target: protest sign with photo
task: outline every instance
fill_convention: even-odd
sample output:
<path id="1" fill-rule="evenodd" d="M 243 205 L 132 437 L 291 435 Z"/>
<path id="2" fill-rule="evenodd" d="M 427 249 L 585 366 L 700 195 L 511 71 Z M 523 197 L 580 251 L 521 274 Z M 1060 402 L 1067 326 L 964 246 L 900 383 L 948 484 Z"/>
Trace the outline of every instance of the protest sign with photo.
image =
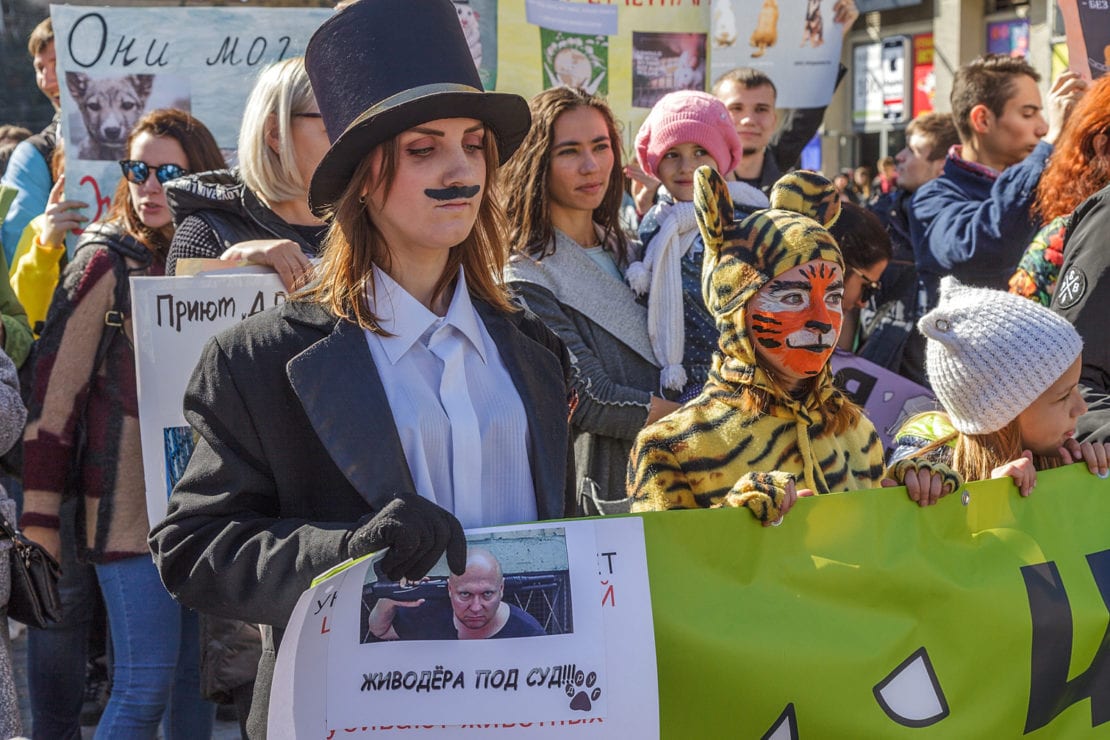
<path id="1" fill-rule="evenodd" d="M 285 290 L 276 274 L 268 268 L 255 267 L 188 277 L 131 277 L 131 289 L 140 431 L 147 496 L 147 512 L 151 527 L 165 517 L 168 497 L 184 470 L 194 447 L 193 433 L 184 418 L 182 404 L 185 390 L 205 344 L 214 334 L 256 313 L 284 302 Z"/>
<path id="2" fill-rule="evenodd" d="M 457 681 L 455 655 L 445 642 L 392 642 L 401 675 L 386 688 L 374 644 L 359 645 L 354 627 L 369 561 L 316 583 L 300 600 L 280 649 L 271 706 L 270 737 L 419 737 L 776 738 L 873 737 L 877 738 L 1102 737 L 1110 717 L 1110 693 L 1106 691 L 1110 558 L 1104 523 L 1110 515 L 1110 480 L 1100 480 L 1082 464 L 1039 472 L 1035 492 L 1022 498 L 1009 478 L 968 484 L 965 496 L 951 495 L 924 509 L 909 499 L 901 487 L 801 498 L 779 527 L 760 527 L 746 509 L 681 511 L 538 525 L 545 533 L 565 529 L 572 583 L 577 575 L 571 533 L 576 527 L 595 526 L 597 562 L 591 593 L 574 590 L 574 635 L 579 636 L 581 601 L 601 603 L 604 628 L 606 715 L 579 712 L 579 719 L 518 719 L 528 694 L 555 701 L 536 686 L 531 650 L 570 636 L 512 639 L 519 690 L 492 689 L 474 686 L 477 664 L 466 664 L 465 688 L 416 691 L 426 668 L 428 686 Z M 423 718 L 404 720 L 370 701 L 419 694 L 428 703 L 456 699 L 463 714 L 482 694 L 504 694 L 505 708 L 485 721 L 451 726 Z M 323 718 L 328 697 L 346 684 L 357 685 L 359 699 L 339 716 Z M 516 537 L 527 529 L 512 527 L 481 530 L 493 537 Z M 572 659 L 569 704 L 583 689 Z M 643 546 L 648 562 L 628 556 Z M 506 572 L 528 572 L 530 566 L 512 564 Z M 551 571 L 543 556 L 536 557 L 545 576 Z M 502 665 L 488 660 L 479 669 L 495 670 Z"/>
<path id="3" fill-rule="evenodd" d="M 837 79 L 844 28 L 834 22 L 834 3 L 830 0 L 713 0 L 710 29 L 711 51 L 711 76 L 713 80 L 735 67 L 752 67 L 760 70 L 773 80 L 777 89 L 777 105 L 781 108 L 810 108 L 827 106 L 831 100 Z"/>
<path id="4" fill-rule="evenodd" d="M 57 71 L 61 92 L 61 131 L 66 157 L 66 198 L 89 202 L 89 222 L 105 217 L 122 174 L 118 161 L 126 158 L 125 143 L 132 127 L 145 113 L 162 108 L 185 109 L 209 128 L 229 163 L 233 164 L 244 104 L 259 73 L 270 64 L 302 53 L 313 30 L 334 11 L 325 8 L 107 7 L 51 5 L 51 13 L 56 41 Z M 170 29 L 189 29 L 188 35 Z"/>
<path id="5" fill-rule="evenodd" d="M 641 521 L 630 518 L 511 526 L 468 531 L 468 564 L 463 576 L 451 576 L 442 559 L 424 581 L 392 584 L 379 574 L 380 553 L 324 575 L 299 600 L 281 646 L 270 704 L 270 737 L 326 737 L 335 728 L 357 728 L 369 735 L 393 731 L 397 726 L 418 725 L 431 736 L 448 737 L 495 724 L 500 736 L 547 737 L 574 727 L 582 737 L 658 737 L 654 649 Z M 482 621 L 476 590 L 494 591 L 489 600 L 507 616 L 505 626 L 489 635 L 477 634 L 469 620 Z M 494 561 L 503 584 L 477 585 Z"/>
<path id="6" fill-rule="evenodd" d="M 675 3 L 662 7 L 645 4 L 568 2 L 557 0 L 525 0 L 519 3 L 500 2 L 500 34 L 497 89 L 530 98 L 543 90 L 561 84 L 576 85 L 605 96 L 621 126 L 626 154 L 631 153 L 634 137 L 652 104 L 668 92 L 684 89 L 706 90 L 711 81 L 708 74 L 708 3 Z"/>
<path id="7" fill-rule="evenodd" d="M 1087 79 L 1097 79 L 1110 72 L 1110 0 L 1058 0 L 1057 6 L 1064 21 L 1070 68 Z"/>

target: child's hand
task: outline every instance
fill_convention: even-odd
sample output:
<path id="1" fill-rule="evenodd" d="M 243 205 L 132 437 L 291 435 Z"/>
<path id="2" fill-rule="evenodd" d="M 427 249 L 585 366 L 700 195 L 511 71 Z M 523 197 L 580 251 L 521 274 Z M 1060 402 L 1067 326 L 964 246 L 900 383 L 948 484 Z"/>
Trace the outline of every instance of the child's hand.
<path id="1" fill-rule="evenodd" d="M 887 472 L 887 476 L 879 483 L 884 487 L 905 486 L 909 498 L 923 507 L 933 505 L 941 498 L 958 490 L 963 484 L 962 478 L 953 470 L 942 463 L 925 460 L 907 458 L 895 463 Z"/>
<path id="2" fill-rule="evenodd" d="M 1020 458 L 993 469 L 991 475 L 992 479 L 1007 477 L 1012 477 L 1022 496 L 1028 496 L 1034 488 L 1036 481 L 1036 471 L 1033 464 L 1033 453 L 1029 450 L 1025 450 Z"/>
<path id="3" fill-rule="evenodd" d="M 1110 443 L 1095 443 L 1087 442 L 1079 443 L 1073 438 L 1069 438 L 1064 445 L 1058 451 L 1065 465 L 1081 461 L 1086 461 L 1090 472 L 1101 478 L 1107 478 L 1110 474 Z"/>
<path id="4" fill-rule="evenodd" d="M 632 162 L 624 167 L 624 173 L 630 180 L 630 192 L 633 198 L 637 212 L 642 217 L 652 206 L 661 181 L 644 172 L 637 162 Z"/>
<path id="5" fill-rule="evenodd" d="M 809 496 L 814 494 L 808 489 L 797 491 L 793 475 L 778 471 L 773 471 L 769 473 L 749 472 L 743 476 L 721 502 L 721 506 L 748 508 L 756 518 L 760 519 L 764 526 L 777 526 L 785 515 L 792 507 L 799 496 Z"/>
<path id="6" fill-rule="evenodd" d="M 772 521 L 762 521 L 762 527 L 775 526 L 779 526 L 782 522 L 784 517 L 792 508 L 798 499 L 805 497 L 811 497 L 815 495 L 814 491 L 810 489 L 804 489 L 796 490 L 792 482 L 789 487 L 790 491 L 793 495 L 786 497 L 779 510 L 780 514 L 778 518 Z"/>

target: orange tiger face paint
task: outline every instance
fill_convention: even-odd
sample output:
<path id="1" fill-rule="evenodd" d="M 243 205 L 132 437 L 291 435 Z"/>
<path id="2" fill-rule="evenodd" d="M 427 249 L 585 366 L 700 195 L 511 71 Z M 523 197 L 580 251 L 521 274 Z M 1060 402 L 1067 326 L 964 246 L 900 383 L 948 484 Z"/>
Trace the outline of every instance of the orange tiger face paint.
<path id="1" fill-rule="evenodd" d="M 842 306 L 844 283 L 841 268 L 832 261 L 816 260 L 797 266 L 767 282 L 752 299 L 746 314 L 747 329 L 758 357 L 792 387 L 802 380 L 816 375 L 823 369 L 835 347 L 843 321 Z"/>

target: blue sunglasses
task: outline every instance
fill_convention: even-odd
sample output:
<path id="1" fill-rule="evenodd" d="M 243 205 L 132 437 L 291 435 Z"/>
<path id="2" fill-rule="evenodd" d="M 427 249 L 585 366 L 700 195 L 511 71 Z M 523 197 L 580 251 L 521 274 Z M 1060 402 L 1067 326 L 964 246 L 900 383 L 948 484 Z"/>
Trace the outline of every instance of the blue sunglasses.
<path id="1" fill-rule="evenodd" d="M 153 167 L 140 160 L 120 160 L 119 164 L 123 175 L 130 183 L 140 185 L 146 182 L 152 169 L 160 185 L 171 180 L 189 174 L 188 170 L 176 164 L 169 163 Z"/>

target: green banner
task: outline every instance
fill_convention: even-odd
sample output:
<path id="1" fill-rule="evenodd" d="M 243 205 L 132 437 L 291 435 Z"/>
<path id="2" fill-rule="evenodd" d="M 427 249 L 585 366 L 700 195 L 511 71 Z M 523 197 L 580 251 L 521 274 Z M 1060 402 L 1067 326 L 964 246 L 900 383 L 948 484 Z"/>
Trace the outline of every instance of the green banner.
<path id="1" fill-rule="evenodd" d="M 1110 484 L 1078 465 L 1041 473 L 1032 496 L 1022 499 L 1008 479 L 971 484 L 967 504 L 954 495 L 925 510 L 910 502 L 900 487 L 800 500 L 779 528 L 761 528 L 745 510 L 677 511 L 643 515 L 654 613 L 662 736 L 666 738 L 941 738 L 1110 736 L 1110 611 Z"/>

